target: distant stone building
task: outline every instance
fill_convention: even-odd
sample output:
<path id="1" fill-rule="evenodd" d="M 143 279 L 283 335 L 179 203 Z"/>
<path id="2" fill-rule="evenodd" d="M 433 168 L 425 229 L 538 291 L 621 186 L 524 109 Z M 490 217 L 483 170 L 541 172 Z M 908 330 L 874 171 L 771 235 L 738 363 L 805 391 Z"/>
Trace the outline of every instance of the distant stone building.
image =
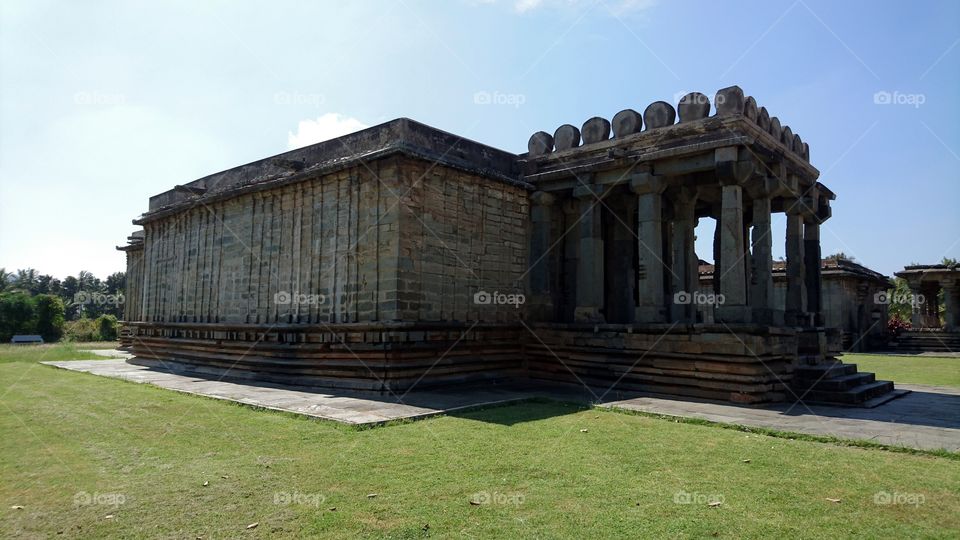
<path id="1" fill-rule="evenodd" d="M 934 264 L 936 265 L 910 265 L 895 274 L 906 281 L 913 297 L 923 301 L 912 302 L 912 325 L 914 329 L 933 329 L 953 333 L 960 333 L 960 266 L 955 265 Z M 943 302 L 943 320 L 941 321 L 940 297 L 942 292 Z"/>
<path id="2" fill-rule="evenodd" d="M 886 348 L 885 334 L 887 325 L 889 301 L 887 294 L 894 286 L 888 277 L 847 259 L 828 258 L 821 261 L 823 316 L 824 327 L 839 329 L 841 333 L 841 346 L 844 351 L 860 352 Z M 785 262 L 777 261 L 773 266 L 774 292 L 775 304 L 779 310 L 786 306 L 787 284 Z M 712 291 L 714 265 L 700 264 L 701 292 Z M 713 321 L 710 305 L 701 306 L 701 320 Z"/>
<path id="3" fill-rule="evenodd" d="M 824 327 L 818 226 L 829 217 L 833 193 L 817 180 L 819 173 L 809 162 L 809 146 L 735 86 L 717 92 L 715 115 L 705 95 L 688 93 L 677 107 L 659 100 L 640 113 L 627 108 L 609 120 L 598 117 L 531 136 L 526 154 L 508 153 L 402 118 L 349 135 L 213 174 L 153 197 L 127 246 L 129 287 L 124 336 L 138 362 L 261 381 L 396 392 L 433 385 L 520 378 L 588 385 L 601 393 L 638 390 L 747 402 L 796 399 L 858 403 L 890 392 L 893 385 L 835 362 L 840 335 Z M 691 294 L 698 286 L 698 260 L 693 247 L 694 225 L 699 218 L 717 219 L 714 259 L 720 262 L 714 288 L 725 297 L 712 324 L 698 322 Z M 770 230 L 771 212 L 787 213 L 785 302 L 776 304 Z"/>

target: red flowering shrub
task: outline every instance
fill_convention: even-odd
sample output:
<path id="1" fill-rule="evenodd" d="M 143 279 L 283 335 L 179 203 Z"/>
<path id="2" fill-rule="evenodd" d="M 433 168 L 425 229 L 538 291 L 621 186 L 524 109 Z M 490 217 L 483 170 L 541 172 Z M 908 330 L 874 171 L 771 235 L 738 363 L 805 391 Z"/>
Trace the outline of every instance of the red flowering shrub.
<path id="1" fill-rule="evenodd" d="M 897 337 L 900 333 L 909 330 L 913 327 L 909 321 L 904 320 L 897 316 L 893 316 L 888 320 L 887 327 L 887 331 Z"/>

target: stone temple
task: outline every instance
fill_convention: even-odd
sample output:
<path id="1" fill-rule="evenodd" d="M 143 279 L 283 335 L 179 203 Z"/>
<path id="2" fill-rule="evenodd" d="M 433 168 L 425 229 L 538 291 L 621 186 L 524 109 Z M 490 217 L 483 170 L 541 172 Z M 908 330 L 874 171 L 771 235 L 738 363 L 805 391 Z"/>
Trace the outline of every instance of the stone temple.
<path id="1" fill-rule="evenodd" d="M 640 113 L 628 108 L 612 116 L 534 134 L 524 155 L 505 152 L 402 118 L 345 136 L 213 174 L 152 197 L 126 247 L 128 286 L 123 338 L 137 362 L 212 376 L 340 389 L 399 392 L 431 386 L 504 381 L 569 383 L 619 391 L 642 391 L 749 403 L 791 400 L 861 403 L 891 395 L 893 384 L 836 361 L 841 331 L 826 325 L 821 284 L 820 225 L 830 217 L 834 192 L 821 183 L 802 138 L 736 86 L 719 90 L 712 101 L 700 92 L 686 95 L 676 106 L 657 100 Z M 698 219 L 716 219 L 711 287 L 703 288 L 693 238 Z M 785 242 L 782 302 L 776 300 L 771 252 L 773 242 Z M 786 214 L 786 238 L 771 236 L 771 214 Z"/>

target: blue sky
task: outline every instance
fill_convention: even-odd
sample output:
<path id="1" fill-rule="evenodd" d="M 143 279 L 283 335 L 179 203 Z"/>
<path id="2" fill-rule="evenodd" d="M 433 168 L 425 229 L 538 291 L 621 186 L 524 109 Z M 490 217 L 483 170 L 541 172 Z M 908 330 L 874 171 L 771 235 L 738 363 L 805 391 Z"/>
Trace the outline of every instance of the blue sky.
<path id="1" fill-rule="evenodd" d="M 61 278 L 84 269 L 101 276 L 124 268 L 123 255 L 113 249 L 135 228 L 129 221 L 145 210 L 148 197 L 201 176 L 402 115 L 509 151 L 522 152 L 531 133 L 635 108 L 697 90 L 711 96 L 717 89 L 737 83 L 808 142 L 822 181 L 839 195 L 822 235 L 824 254 L 841 251 L 888 275 L 910 262 L 938 262 L 943 256 L 960 257 L 960 2 L 712 1 L 574 0 L 400 0 L 296 3 L 290 2 L 7 2 L 0 7 L 0 268 L 32 267 Z M 710 260 L 709 232 L 699 228 L 698 254 Z M 899 103 L 875 104 L 876 92 L 888 92 Z M 776 240 L 773 254 L 783 254 L 782 241 Z M 493 103 L 477 103 L 478 92 Z"/>

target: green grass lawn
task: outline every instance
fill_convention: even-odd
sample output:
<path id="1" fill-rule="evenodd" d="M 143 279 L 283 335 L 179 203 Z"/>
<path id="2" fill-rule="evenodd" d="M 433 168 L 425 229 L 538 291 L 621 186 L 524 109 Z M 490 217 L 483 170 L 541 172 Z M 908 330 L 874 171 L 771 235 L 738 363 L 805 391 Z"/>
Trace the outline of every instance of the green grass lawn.
<path id="1" fill-rule="evenodd" d="M 960 358 L 920 356 L 902 356 L 857 354 L 847 353 L 841 359 L 846 363 L 856 363 L 861 371 L 874 372 L 878 379 L 889 380 L 896 382 L 943 386 L 960 387 Z"/>
<path id="2" fill-rule="evenodd" d="M 118 342 L 87 342 L 79 343 L 61 342 L 55 343 L 32 345 L 22 345 L 0 344 L 0 363 L 17 362 L 29 362 L 75 360 L 103 359 L 106 357 L 83 351 L 89 349 L 113 349 L 118 346 Z"/>
<path id="3" fill-rule="evenodd" d="M 781 438 L 555 403 L 529 403 L 362 430 L 39 365 L 33 360 L 0 363 L 0 461 L 1 537 L 91 537 L 240 538 L 321 536 L 338 538 L 375 537 L 563 538 L 712 537 L 724 538 L 955 537 L 960 527 L 960 460 Z"/>

